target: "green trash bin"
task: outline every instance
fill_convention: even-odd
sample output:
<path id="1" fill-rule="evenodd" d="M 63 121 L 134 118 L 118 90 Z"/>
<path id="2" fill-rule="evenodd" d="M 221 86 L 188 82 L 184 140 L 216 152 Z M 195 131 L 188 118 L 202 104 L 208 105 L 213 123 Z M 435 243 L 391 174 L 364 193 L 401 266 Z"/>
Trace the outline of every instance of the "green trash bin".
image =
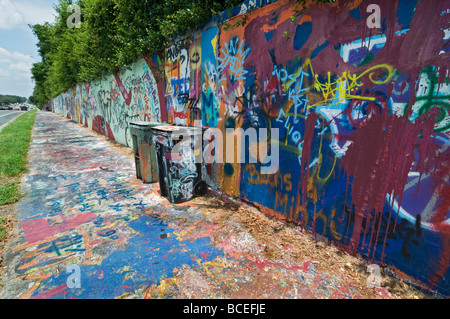
<path id="1" fill-rule="evenodd" d="M 162 125 L 162 123 L 142 121 L 130 122 L 130 127 L 135 161 L 136 177 L 146 183 L 154 183 L 159 181 L 157 162 L 154 144 L 152 138 L 152 133 L 151 128 L 157 126 Z"/>
<path id="2" fill-rule="evenodd" d="M 201 171 L 201 163 L 196 161 L 201 154 L 202 150 L 202 129 L 195 127 L 188 127 L 167 125 L 152 128 L 153 134 L 153 139 L 157 155 L 159 174 L 159 180 L 161 195 L 165 197 L 172 203 L 180 203 L 188 201 L 197 196 L 201 196 L 205 194 L 207 190 L 207 186 L 206 182 L 202 180 Z M 184 144 L 179 144 L 182 140 Z"/>

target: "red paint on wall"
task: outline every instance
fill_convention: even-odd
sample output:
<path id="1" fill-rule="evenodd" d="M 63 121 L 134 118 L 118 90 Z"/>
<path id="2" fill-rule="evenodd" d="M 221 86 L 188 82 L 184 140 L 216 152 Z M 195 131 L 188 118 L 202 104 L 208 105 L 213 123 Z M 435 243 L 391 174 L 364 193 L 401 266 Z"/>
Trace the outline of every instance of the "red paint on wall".
<path id="1" fill-rule="evenodd" d="M 447 215 L 450 210 L 450 185 L 447 183 L 443 183 L 438 186 L 437 196 L 440 200 L 439 206 L 430 220 L 431 225 L 439 232 L 442 234 L 442 247 L 444 248 L 441 253 L 440 259 L 436 261 L 435 266 L 436 272 L 430 280 L 432 285 L 436 285 L 440 281 L 447 271 L 447 270 L 450 265 L 450 226 L 446 219 Z M 444 155 L 446 155 L 447 160 L 442 161 L 435 171 L 435 176 L 450 177 L 450 149 L 447 148 Z"/>
<path id="2" fill-rule="evenodd" d="M 104 120 L 102 116 L 98 115 L 93 119 L 92 125 L 92 129 L 97 132 L 113 140 L 115 140 L 114 134 L 110 128 L 109 124 L 105 121 Z M 104 123 L 104 125 L 102 125 L 102 120 Z"/>
<path id="3" fill-rule="evenodd" d="M 132 91 L 128 92 L 125 88 L 118 74 L 114 74 L 114 76 L 120 91 L 127 105 L 130 105 L 132 97 Z"/>
<path id="4" fill-rule="evenodd" d="M 416 119 L 414 123 L 410 122 L 408 113 L 401 117 L 389 114 L 389 110 L 383 109 L 380 114 L 375 113 L 349 138 L 352 142 L 342 159 L 341 166 L 348 175 L 348 182 L 352 187 L 352 205 L 355 210 L 355 217 L 353 233 L 350 240 L 349 249 L 351 253 L 356 253 L 358 248 L 364 219 L 368 219 L 374 210 L 377 218 L 381 214 L 386 200 L 385 195 L 390 193 L 396 198 L 401 206 L 404 188 L 410 171 L 414 164 L 414 170 L 423 173 L 430 170 L 433 157 L 427 155 L 432 154 L 433 143 L 432 139 L 435 119 L 439 112 L 438 108 Z"/>
<path id="5" fill-rule="evenodd" d="M 307 115 L 305 123 L 305 127 L 302 151 L 301 158 L 301 162 L 299 183 L 298 192 L 302 191 L 302 205 L 305 209 L 308 189 L 308 183 L 309 173 L 310 169 L 309 166 L 311 162 L 311 152 L 312 142 L 314 138 L 314 130 L 318 117 L 317 113 L 311 113 Z M 300 195 L 297 193 L 297 207 Z"/>
<path id="6" fill-rule="evenodd" d="M 164 83 L 161 77 L 157 72 L 152 71 L 158 68 L 157 67 L 154 62 L 152 62 L 148 54 L 147 54 L 143 56 L 146 62 L 156 80 L 157 84 L 157 88 L 160 105 L 160 117 L 162 122 L 167 122 L 168 118 L 167 108 L 166 103 L 166 99 L 164 89 Z"/>

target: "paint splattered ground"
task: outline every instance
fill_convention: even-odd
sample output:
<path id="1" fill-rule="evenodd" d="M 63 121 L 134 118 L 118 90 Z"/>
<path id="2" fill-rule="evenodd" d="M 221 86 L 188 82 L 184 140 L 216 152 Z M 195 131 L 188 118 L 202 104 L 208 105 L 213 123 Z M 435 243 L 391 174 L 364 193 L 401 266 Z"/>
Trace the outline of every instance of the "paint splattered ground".
<path id="1" fill-rule="evenodd" d="M 296 226 L 269 218 L 253 207 L 209 191 L 207 195 L 184 204 L 173 205 L 159 195 L 159 184 L 144 184 L 135 178 L 134 162 L 131 150 L 116 144 L 79 125 L 51 113 L 38 112 L 29 153 L 29 173 L 23 177 L 22 188 L 26 196 L 18 203 L 8 208 L 14 212 L 14 232 L 9 234 L 9 241 L 0 254 L 3 269 L 0 298 L 415 298 L 428 296 L 384 274 L 382 288 L 368 288 L 367 283 L 367 264 L 319 241 L 315 241 Z M 68 287 L 68 265 L 78 265 L 80 272 L 80 288 Z"/>

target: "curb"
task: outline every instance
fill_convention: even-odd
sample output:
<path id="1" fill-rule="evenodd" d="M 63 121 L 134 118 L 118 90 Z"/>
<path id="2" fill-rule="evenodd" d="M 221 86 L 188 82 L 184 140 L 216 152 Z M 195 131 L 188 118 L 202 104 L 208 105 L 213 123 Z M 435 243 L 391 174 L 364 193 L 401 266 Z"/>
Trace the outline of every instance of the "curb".
<path id="1" fill-rule="evenodd" d="M 0 133 L 3 129 L 4 128 L 10 124 L 19 117 L 26 113 L 27 112 L 29 111 L 27 111 L 23 113 L 16 117 L 15 117 L 4 124 L 2 125 L 0 125 Z"/>

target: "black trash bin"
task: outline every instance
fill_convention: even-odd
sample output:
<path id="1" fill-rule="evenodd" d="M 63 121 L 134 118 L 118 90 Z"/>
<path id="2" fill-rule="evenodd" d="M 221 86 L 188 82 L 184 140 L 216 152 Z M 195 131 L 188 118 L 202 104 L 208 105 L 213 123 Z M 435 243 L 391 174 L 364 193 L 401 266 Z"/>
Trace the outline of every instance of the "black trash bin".
<path id="1" fill-rule="evenodd" d="M 151 183 L 158 182 L 159 178 L 155 148 L 153 142 L 151 128 L 162 124 L 163 123 L 140 121 L 135 122 L 131 122 L 130 127 L 132 139 L 133 149 L 135 157 L 136 177 L 146 183 Z"/>
<path id="2" fill-rule="evenodd" d="M 201 171 L 201 161 L 196 162 L 196 158 L 200 159 L 202 155 L 202 128 L 165 125 L 152 128 L 153 136 L 153 141 L 155 146 L 158 164 L 160 189 L 161 195 L 165 197 L 172 203 L 180 203 L 188 201 L 197 196 L 205 195 L 207 188 L 206 182 L 202 180 Z"/>

